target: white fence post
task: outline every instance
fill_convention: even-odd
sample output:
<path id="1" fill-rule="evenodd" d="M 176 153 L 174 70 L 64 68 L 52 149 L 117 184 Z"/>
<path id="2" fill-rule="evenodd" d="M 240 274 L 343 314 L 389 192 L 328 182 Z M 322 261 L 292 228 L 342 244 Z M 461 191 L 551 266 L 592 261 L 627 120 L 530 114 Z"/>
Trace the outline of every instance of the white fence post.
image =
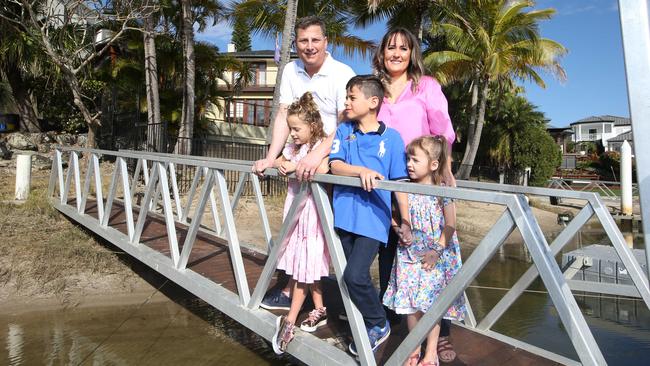
<path id="1" fill-rule="evenodd" d="M 31 170 L 32 154 L 22 154 L 17 156 L 16 169 L 16 175 L 15 198 L 17 200 L 26 200 L 29 196 L 31 180 Z"/>
<path id="2" fill-rule="evenodd" d="M 632 189 L 632 160 L 631 156 L 632 154 L 630 144 L 625 140 L 621 147 L 620 171 L 621 191 L 621 210 L 623 215 L 629 216 L 633 214 Z"/>

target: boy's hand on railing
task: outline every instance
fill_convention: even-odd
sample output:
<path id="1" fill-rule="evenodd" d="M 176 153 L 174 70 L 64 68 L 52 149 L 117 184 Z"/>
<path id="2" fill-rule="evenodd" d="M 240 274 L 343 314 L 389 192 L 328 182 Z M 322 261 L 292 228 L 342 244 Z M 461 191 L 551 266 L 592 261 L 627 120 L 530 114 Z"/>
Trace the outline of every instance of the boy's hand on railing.
<path id="1" fill-rule="evenodd" d="M 364 167 L 360 167 L 359 176 L 360 177 L 363 189 L 370 192 L 375 188 L 377 184 L 376 180 L 383 180 L 384 176 L 377 172 L 373 170 Z"/>

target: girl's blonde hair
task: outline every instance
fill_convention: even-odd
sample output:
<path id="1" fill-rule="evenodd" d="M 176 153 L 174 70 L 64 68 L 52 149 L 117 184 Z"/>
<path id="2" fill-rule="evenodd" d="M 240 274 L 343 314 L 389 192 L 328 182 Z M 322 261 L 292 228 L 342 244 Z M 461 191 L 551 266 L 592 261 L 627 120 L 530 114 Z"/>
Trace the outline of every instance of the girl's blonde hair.
<path id="1" fill-rule="evenodd" d="M 304 122 L 308 124 L 311 132 L 311 137 L 309 143 L 310 151 L 316 142 L 326 137 L 323 126 L 323 124 L 318 107 L 314 101 L 312 94 L 309 92 L 305 92 L 298 100 L 294 102 L 288 107 L 287 114 L 288 117 L 293 115 L 297 116 Z"/>
<path id="2" fill-rule="evenodd" d="M 407 146 L 407 154 L 411 155 L 415 154 L 416 149 L 420 149 L 424 151 L 429 160 L 429 164 L 433 161 L 438 160 L 438 169 L 433 172 L 433 180 L 434 184 L 439 185 L 443 182 L 442 172 L 446 167 L 449 156 L 449 151 L 446 138 L 443 136 L 422 136 L 415 139 Z"/>

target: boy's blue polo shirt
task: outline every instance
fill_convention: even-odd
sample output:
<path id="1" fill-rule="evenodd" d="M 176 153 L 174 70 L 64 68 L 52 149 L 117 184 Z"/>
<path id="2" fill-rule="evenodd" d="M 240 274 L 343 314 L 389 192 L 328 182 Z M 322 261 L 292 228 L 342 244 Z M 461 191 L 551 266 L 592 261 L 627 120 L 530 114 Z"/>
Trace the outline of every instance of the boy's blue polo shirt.
<path id="1" fill-rule="evenodd" d="M 332 146 L 330 157 L 331 161 L 340 160 L 350 165 L 361 166 L 374 170 L 390 180 L 408 179 L 404 142 L 398 132 L 391 128 L 387 128 L 383 122 L 379 122 L 380 126 L 376 132 L 363 133 L 357 127 L 357 122 L 344 122 L 339 125 Z M 373 189 L 370 193 L 358 187 L 335 185 L 333 198 L 334 218 L 334 226 L 352 233 L 374 239 L 383 243 L 387 242 L 391 219 L 391 191 Z"/>

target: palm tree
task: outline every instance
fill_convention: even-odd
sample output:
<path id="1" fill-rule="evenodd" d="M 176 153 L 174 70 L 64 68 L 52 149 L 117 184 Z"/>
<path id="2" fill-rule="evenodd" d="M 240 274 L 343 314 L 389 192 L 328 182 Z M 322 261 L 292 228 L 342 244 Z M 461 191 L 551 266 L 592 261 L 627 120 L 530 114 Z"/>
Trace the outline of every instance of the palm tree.
<path id="1" fill-rule="evenodd" d="M 427 27 L 436 16 L 439 11 L 439 1 L 433 0 L 370 0 L 366 2 L 351 0 L 350 5 L 351 20 L 357 27 L 365 27 L 375 22 L 379 21 L 386 20 L 388 28 L 399 27 L 407 28 L 419 37 L 417 38 L 423 41 Z"/>
<path id="2" fill-rule="evenodd" d="M 491 97 L 499 97 L 501 103 L 491 105 L 487 113 L 486 123 L 489 127 L 486 139 L 489 144 L 482 144 L 481 151 L 485 146 L 486 154 L 494 164 L 498 166 L 501 171 L 511 167 L 515 161 L 514 156 L 515 140 L 524 136 L 525 131 L 531 126 L 540 128 L 544 128 L 547 121 L 543 113 L 537 110 L 535 105 L 531 104 L 528 100 L 519 94 L 511 93 L 507 93 L 500 95 L 497 93 L 492 93 Z"/>
<path id="3" fill-rule="evenodd" d="M 181 10 L 178 25 L 183 51 L 183 105 L 181 115 L 181 121 L 177 143 L 174 152 L 178 154 L 191 154 L 191 143 L 194 133 L 195 86 L 196 68 L 195 70 L 194 29 L 194 24 L 197 23 L 199 31 L 203 31 L 208 24 L 208 20 L 212 20 L 212 25 L 216 24 L 223 14 L 224 9 L 218 1 L 214 0 L 180 0 L 180 4 Z"/>
<path id="4" fill-rule="evenodd" d="M 491 0 L 474 0 L 472 1 L 445 1 L 442 5 L 443 18 L 432 26 L 432 34 L 444 36 L 447 42 L 447 50 L 430 52 L 424 61 L 436 77 L 443 84 L 461 80 L 470 82 L 472 96 L 465 152 L 458 175 L 460 179 L 467 179 L 475 159 L 483 128 L 489 91 L 491 87 L 510 84 L 515 80 L 531 80 L 541 87 L 546 86 L 539 72 L 544 70 L 561 79 L 567 77 L 558 60 L 568 51 L 556 41 L 540 37 L 538 22 L 552 18 L 555 9 L 547 9 L 524 11 L 535 4 L 531 1 Z"/>
<path id="5" fill-rule="evenodd" d="M 147 144 L 148 148 L 156 152 L 164 152 L 163 139 L 163 134 L 165 132 L 162 127 L 160 112 L 160 103 L 158 79 L 158 69 L 155 39 L 155 28 L 158 22 L 159 15 L 153 12 L 143 19 L 143 44 L 145 72 L 145 84 L 147 104 L 147 119 L 148 123 L 147 138 Z"/>

